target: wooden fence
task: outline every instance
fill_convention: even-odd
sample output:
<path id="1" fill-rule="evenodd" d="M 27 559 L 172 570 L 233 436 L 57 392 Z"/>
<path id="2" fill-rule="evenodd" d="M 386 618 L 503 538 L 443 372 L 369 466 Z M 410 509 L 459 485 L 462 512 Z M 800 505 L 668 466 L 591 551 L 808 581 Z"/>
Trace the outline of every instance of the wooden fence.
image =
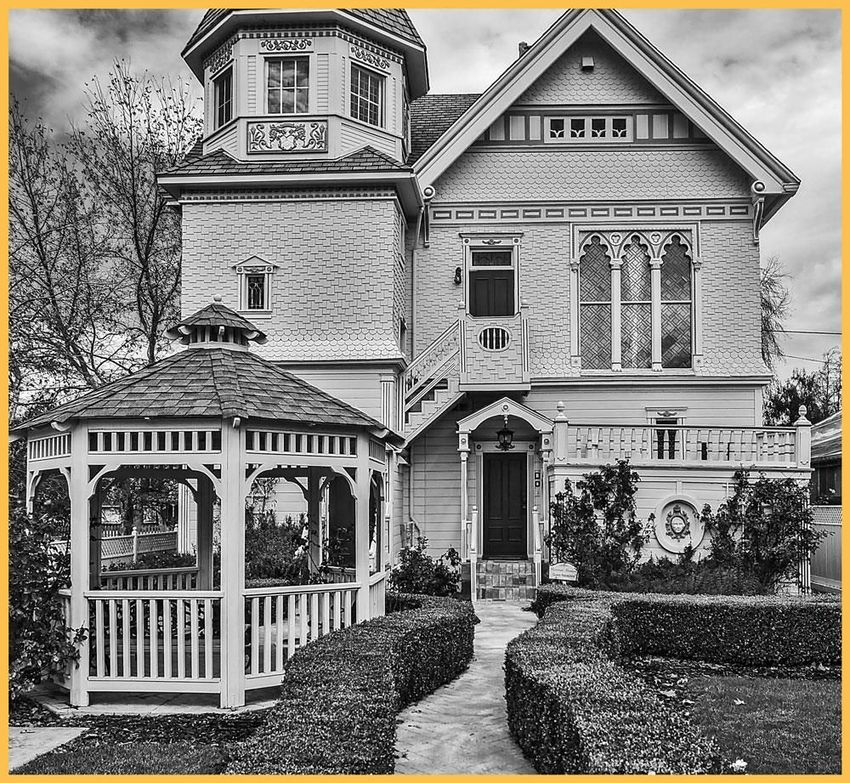
<path id="1" fill-rule="evenodd" d="M 841 547 L 842 513 L 841 505 L 833 505 L 825 506 L 817 505 L 812 507 L 813 526 L 816 531 L 822 531 L 828 534 L 811 559 L 811 582 L 814 590 L 822 592 L 841 592 Z"/>

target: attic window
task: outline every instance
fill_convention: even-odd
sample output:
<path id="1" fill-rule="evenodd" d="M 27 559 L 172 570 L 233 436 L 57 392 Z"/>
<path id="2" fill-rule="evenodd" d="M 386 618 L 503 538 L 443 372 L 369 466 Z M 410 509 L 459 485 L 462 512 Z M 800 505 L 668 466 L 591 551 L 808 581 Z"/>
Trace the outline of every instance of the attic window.
<path id="1" fill-rule="evenodd" d="M 255 314 L 260 313 L 270 313 L 272 306 L 271 298 L 272 290 L 272 278 L 276 265 L 255 257 L 253 257 L 245 261 L 232 266 L 238 277 L 239 293 L 239 310 L 244 311 L 249 311 Z"/>
<path id="2" fill-rule="evenodd" d="M 544 140 L 548 142 L 599 143 L 629 141 L 633 140 L 632 118 L 625 116 L 606 116 L 546 117 Z"/>

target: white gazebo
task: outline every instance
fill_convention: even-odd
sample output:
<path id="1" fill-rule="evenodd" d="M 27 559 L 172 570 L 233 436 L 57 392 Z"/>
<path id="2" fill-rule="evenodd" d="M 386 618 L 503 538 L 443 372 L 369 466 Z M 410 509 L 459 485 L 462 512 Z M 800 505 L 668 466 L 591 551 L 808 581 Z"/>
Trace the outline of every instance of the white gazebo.
<path id="1" fill-rule="evenodd" d="M 389 512 L 387 470 L 400 438 L 377 421 L 249 351 L 250 342 L 264 343 L 265 335 L 244 318 L 216 302 L 179 323 L 168 334 L 187 347 L 157 363 L 20 425 L 12 434 L 27 439 L 27 501 L 31 508 L 40 478 L 53 471 L 66 477 L 70 498 L 71 585 L 66 596 L 67 627 L 87 629 L 78 664 L 70 668 L 65 679 L 72 705 L 85 706 L 92 692 L 137 692 L 219 693 L 221 707 L 243 706 L 246 690 L 278 684 L 285 662 L 294 650 L 328 632 L 384 613 L 385 578 L 390 564 L 389 535 L 377 535 L 370 562 L 370 527 L 383 533 Z M 354 508 L 354 570 L 339 570 L 336 583 L 250 588 L 245 585 L 245 505 L 255 479 L 275 476 L 298 485 L 306 501 L 310 541 L 318 553 L 330 523 L 321 510 L 335 507 L 325 502 L 331 482 L 345 482 Z M 196 567 L 123 573 L 100 571 L 101 497 L 105 480 L 131 477 L 168 478 L 186 486 L 197 518 Z M 213 506 L 220 502 L 220 585 L 213 579 Z"/>

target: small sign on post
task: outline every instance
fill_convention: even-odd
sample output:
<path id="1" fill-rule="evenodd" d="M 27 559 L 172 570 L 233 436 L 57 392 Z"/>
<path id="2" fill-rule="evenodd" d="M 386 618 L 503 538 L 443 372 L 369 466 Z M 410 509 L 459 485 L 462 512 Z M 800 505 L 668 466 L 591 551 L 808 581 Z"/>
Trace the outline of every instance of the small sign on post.
<path id="1" fill-rule="evenodd" d="M 552 563 L 549 568 L 549 579 L 553 581 L 572 582 L 577 582 L 577 569 L 570 562 Z"/>

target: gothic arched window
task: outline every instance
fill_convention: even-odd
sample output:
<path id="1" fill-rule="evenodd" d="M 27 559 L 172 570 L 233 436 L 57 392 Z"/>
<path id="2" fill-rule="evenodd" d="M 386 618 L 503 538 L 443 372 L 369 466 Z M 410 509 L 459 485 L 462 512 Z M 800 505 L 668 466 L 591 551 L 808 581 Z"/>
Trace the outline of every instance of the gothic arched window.
<path id="1" fill-rule="evenodd" d="M 590 369 L 611 369 L 611 290 L 610 257 L 608 248 L 601 240 L 599 236 L 593 236 L 584 248 L 584 254 L 580 257 L 579 279 L 580 301 L 580 338 L 582 365 Z"/>
<path id="2" fill-rule="evenodd" d="M 690 368 L 692 364 L 692 305 L 691 260 L 687 247 L 678 236 L 674 235 L 671 241 L 666 247 L 662 257 L 661 274 L 661 342 L 662 366 L 666 368 Z"/>
<path id="3" fill-rule="evenodd" d="M 650 368 L 652 359 L 652 302 L 650 266 L 650 258 L 646 248 L 636 235 L 627 246 L 623 255 L 621 273 L 621 359 L 623 368 Z"/>

